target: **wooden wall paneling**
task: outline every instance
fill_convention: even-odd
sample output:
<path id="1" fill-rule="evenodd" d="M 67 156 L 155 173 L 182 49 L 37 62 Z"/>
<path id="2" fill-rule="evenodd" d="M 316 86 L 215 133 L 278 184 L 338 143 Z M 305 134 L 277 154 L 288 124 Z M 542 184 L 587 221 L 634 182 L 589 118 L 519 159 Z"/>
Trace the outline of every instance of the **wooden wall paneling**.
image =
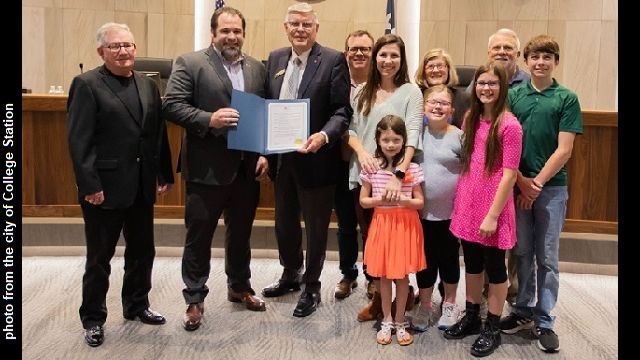
<path id="1" fill-rule="evenodd" d="M 33 114 L 31 111 L 23 112 L 22 121 L 22 200 L 23 204 L 36 205 L 35 196 L 35 181 L 34 156 L 35 156 L 33 147 L 29 145 L 33 143 Z"/>
<path id="2" fill-rule="evenodd" d="M 34 150 L 34 156 L 33 160 L 35 175 L 36 204 L 72 204 L 77 202 L 77 191 L 74 173 L 67 143 L 66 114 L 61 112 L 51 112 L 49 113 L 36 113 L 33 117 L 33 141 L 30 145 Z"/>
<path id="3" fill-rule="evenodd" d="M 148 15 L 146 27 L 146 52 L 144 53 L 138 50 L 135 56 L 160 57 L 164 57 L 164 18 L 165 18 L 164 14 L 158 14 L 150 13 Z M 138 41 L 137 39 L 140 35 L 136 36 L 136 41 Z"/>
<path id="4" fill-rule="evenodd" d="M 584 108 L 616 110 L 618 0 L 422 0 L 421 5 L 420 25 L 437 23 L 436 28 L 420 29 L 420 54 L 435 46 L 447 48 L 458 64 L 479 65 L 486 61 L 486 44 L 488 36 L 500 27 L 510 27 L 518 33 L 523 44 L 533 36 L 545 32 L 558 39 L 562 51 L 561 63 L 554 75 L 563 84 L 575 90 L 580 97 Z M 23 30 L 23 85 L 40 93 L 48 91 L 49 85 L 61 85 L 67 90 L 73 77 L 79 73 L 79 63 L 84 63 L 84 69 L 92 69 L 102 63 L 95 50 L 95 29 L 106 21 L 126 21 L 132 28 L 140 45 L 139 56 L 148 56 L 174 58 L 193 49 L 193 24 L 194 2 L 190 0 L 23 0 L 23 24 L 33 24 Z M 346 33 L 359 28 L 366 28 L 377 38 L 383 33 L 386 0 L 328 0 L 312 2 L 320 17 L 319 43 L 341 49 Z M 282 27 L 282 19 L 292 0 L 227 0 L 226 4 L 242 11 L 247 20 L 247 33 L 244 51 L 261 60 L 265 60 L 270 50 L 289 45 Z M 583 77 L 586 72 L 594 76 Z"/>
<path id="5" fill-rule="evenodd" d="M 599 221 L 617 222 L 618 216 L 618 160 L 617 143 L 618 139 L 617 128 L 617 114 L 598 112 L 583 112 L 584 127 L 583 134 L 576 137 L 572 157 L 567 165 L 569 176 L 569 200 L 566 218 Z"/>
<path id="6" fill-rule="evenodd" d="M 610 96 L 617 93 L 618 81 L 617 75 L 618 53 L 618 21 L 603 21 L 601 30 L 599 59 L 599 66 L 596 90 L 596 98 L 593 108 L 598 109 L 617 109 L 617 96 Z"/>

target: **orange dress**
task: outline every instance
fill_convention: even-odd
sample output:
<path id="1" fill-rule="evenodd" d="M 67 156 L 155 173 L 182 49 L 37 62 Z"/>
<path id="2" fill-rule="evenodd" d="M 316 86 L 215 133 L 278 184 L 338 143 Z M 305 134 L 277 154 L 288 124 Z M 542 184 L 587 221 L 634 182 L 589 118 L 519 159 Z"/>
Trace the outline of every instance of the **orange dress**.
<path id="1" fill-rule="evenodd" d="M 401 279 L 412 273 L 415 273 L 427 267 L 424 249 L 423 233 L 418 210 L 395 206 L 379 206 L 374 209 L 373 217 L 370 225 L 364 255 L 364 261 L 366 265 L 368 274 L 375 277 L 384 277 L 390 279 Z M 379 170 L 375 173 L 371 174 L 362 171 L 360 177 L 363 181 L 371 184 L 373 197 L 381 195 L 389 179 L 394 175 L 386 170 Z M 402 184 L 402 195 L 411 196 L 413 187 L 424 181 L 424 175 L 421 167 L 415 163 L 411 163 Z"/>

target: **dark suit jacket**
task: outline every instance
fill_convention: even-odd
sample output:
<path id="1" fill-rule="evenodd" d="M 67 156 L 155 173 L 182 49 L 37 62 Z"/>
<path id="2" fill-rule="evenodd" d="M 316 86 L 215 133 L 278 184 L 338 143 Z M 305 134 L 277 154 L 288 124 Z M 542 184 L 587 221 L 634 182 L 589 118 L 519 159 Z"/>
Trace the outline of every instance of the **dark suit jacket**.
<path id="1" fill-rule="evenodd" d="M 161 100 L 156 83 L 144 75 L 134 71 L 135 82 L 137 86 L 142 110 L 142 121 L 138 122 L 120 94 L 113 92 L 118 80 L 113 77 L 103 65 L 74 78 L 70 88 L 67 106 L 68 114 L 68 142 L 76 178 L 80 202 L 88 194 L 104 191 L 104 199 L 103 208 L 126 208 L 134 202 L 140 183 L 144 197 L 150 203 L 155 203 L 156 184 L 174 183 L 173 177 L 170 152 L 166 130 L 166 124 L 161 115 Z"/>
<path id="2" fill-rule="evenodd" d="M 333 49 L 327 48 L 315 43 L 312 47 L 304 73 L 299 87 L 298 98 L 310 98 L 310 135 L 322 130 L 326 132 L 329 138 L 329 143 L 324 145 L 314 154 L 292 153 L 284 156 L 292 156 L 295 169 L 301 186 L 307 188 L 330 185 L 337 183 L 337 175 L 339 170 L 340 150 L 339 142 L 351 119 L 352 111 L 349 100 L 350 90 L 350 81 L 347 63 L 343 54 Z M 272 99 L 278 99 L 284 76 L 282 70 L 285 70 L 292 52 L 292 47 L 277 49 L 269 54 L 267 68 L 266 97 Z M 278 156 L 269 156 L 270 176 L 274 180 Z"/>
<path id="3" fill-rule="evenodd" d="M 229 107 L 231 102 L 232 84 L 219 56 L 211 45 L 209 48 L 179 56 L 176 60 L 166 88 L 163 111 L 167 119 L 185 128 L 180 158 L 181 162 L 179 169 L 187 181 L 210 185 L 228 185 L 235 179 L 241 161 L 241 151 L 227 149 L 227 128 L 208 128 L 212 113 L 223 107 Z M 253 93 L 264 98 L 264 88 L 265 70 L 262 63 L 246 55 L 243 70 L 245 92 Z M 244 152 L 244 157 L 247 165 L 244 170 L 248 172 L 248 178 L 255 178 L 255 167 L 259 153 Z"/>

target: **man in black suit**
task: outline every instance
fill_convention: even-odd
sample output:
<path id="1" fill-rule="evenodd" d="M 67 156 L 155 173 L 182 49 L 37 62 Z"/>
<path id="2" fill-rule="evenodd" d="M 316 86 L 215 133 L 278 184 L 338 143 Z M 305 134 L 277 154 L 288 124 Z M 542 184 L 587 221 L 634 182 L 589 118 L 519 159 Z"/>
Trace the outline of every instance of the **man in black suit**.
<path id="1" fill-rule="evenodd" d="M 104 340 L 104 324 L 107 318 L 106 297 L 109 285 L 110 264 L 121 230 L 125 239 L 124 272 L 122 293 L 123 315 L 128 320 L 138 319 L 147 324 L 165 324 L 165 317 L 149 308 L 152 268 L 155 255 L 153 227 L 153 209 L 156 193 L 164 194 L 173 182 L 170 152 L 165 123 L 161 115 L 161 99 L 155 82 L 133 70 L 136 48 L 133 35 L 125 24 L 106 23 L 97 30 L 98 53 L 104 61 L 103 65 L 74 78 L 70 88 L 67 106 L 68 114 L 68 143 L 74 169 L 80 202 L 84 220 L 87 252 L 82 294 L 83 300 L 79 311 L 88 345 L 99 346 Z"/>
<path id="2" fill-rule="evenodd" d="M 312 314 L 321 300 L 320 293 L 321 284 L 319 280 L 325 258 L 328 230 L 338 172 L 340 168 L 340 140 L 349 123 L 352 113 L 349 98 L 350 87 L 348 67 L 344 55 L 339 51 L 321 46 L 315 41 L 319 25 L 315 11 L 306 3 L 299 3 L 288 8 L 284 25 L 291 47 L 281 48 L 270 53 L 268 60 L 266 96 L 273 99 L 310 98 L 310 136 L 298 151 L 270 157 L 270 176 L 275 182 L 275 225 L 281 266 L 285 267 L 280 279 L 262 290 L 265 297 L 275 297 L 300 289 L 300 284 L 304 282 L 305 288 L 294 311 L 293 316 L 302 317 Z M 301 277 L 304 268 L 300 216 L 301 211 L 305 222 L 306 242 L 306 269 Z"/>
<path id="3" fill-rule="evenodd" d="M 259 179 L 266 176 L 268 164 L 265 158 L 256 153 L 227 149 L 227 130 L 238 125 L 239 111 L 230 107 L 232 90 L 235 89 L 264 96 L 265 69 L 261 62 L 242 53 L 246 22 L 242 14 L 234 8 L 222 7 L 214 12 L 211 18 L 212 43 L 208 48 L 178 56 L 167 85 L 163 107 L 166 118 L 185 128 L 180 159 L 180 166 L 186 185 L 185 224 L 187 228 L 186 240 L 182 259 L 183 295 L 188 306 L 183 321 L 184 328 L 189 331 L 195 330 L 200 326 L 204 310 L 204 300 L 209 290 L 206 284 L 210 273 L 211 243 L 219 219 L 223 212 L 226 230 L 225 241 L 225 270 L 227 277 L 227 297 L 229 301 L 243 303 L 249 310 L 262 311 L 266 310 L 264 301 L 255 295 L 250 283 L 250 238 L 259 196 Z"/>

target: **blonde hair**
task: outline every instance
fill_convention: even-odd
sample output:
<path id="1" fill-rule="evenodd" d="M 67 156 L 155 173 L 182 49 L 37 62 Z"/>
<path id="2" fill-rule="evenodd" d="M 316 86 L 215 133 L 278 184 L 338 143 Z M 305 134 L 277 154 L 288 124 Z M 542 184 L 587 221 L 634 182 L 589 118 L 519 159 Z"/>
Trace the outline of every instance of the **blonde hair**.
<path id="1" fill-rule="evenodd" d="M 445 85 L 450 86 L 454 86 L 458 84 L 459 80 L 456 69 L 450 54 L 441 48 L 435 48 L 428 51 L 424 56 L 420 66 L 418 68 L 415 75 L 415 82 L 420 88 L 424 89 L 429 87 L 429 86 L 426 80 L 426 76 L 424 68 L 428 62 L 434 59 L 438 58 L 443 60 L 447 64 L 448 70 L 448 74 L 447 81 Z"/>

